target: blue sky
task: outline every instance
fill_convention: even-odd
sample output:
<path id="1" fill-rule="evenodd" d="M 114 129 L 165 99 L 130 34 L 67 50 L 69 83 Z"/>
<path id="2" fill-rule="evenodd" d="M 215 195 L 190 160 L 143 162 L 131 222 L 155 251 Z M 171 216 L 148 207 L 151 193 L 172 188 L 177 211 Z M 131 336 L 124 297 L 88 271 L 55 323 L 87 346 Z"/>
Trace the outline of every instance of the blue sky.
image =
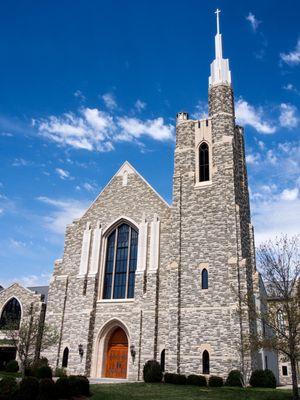
<path id="1" fill-rule="evenodd" d="M 126 159 L 171 203 L 175 114 L 184 109 L 196 119 L 206 114 L 209 67 L 214 55 L 215 9 L 220 7 L 224 56 L 230 60 L 238 122 L 244 124 L 252 211 L 257 243 L 282 232 L 290 234 L 299 233 L 300 219 L 300 137 L 300 3 L 296 1 L 234 1 L 164 0 L 100 1 L 62 0 L 58 2 L 17 1 L 1 2 L 0 9 L 0 257 L 0 284 L 5 286 L 17 280 L 26 285 L 47 284 L 55 259 L 62 256 L 65 224 L 80 215 Z"/>

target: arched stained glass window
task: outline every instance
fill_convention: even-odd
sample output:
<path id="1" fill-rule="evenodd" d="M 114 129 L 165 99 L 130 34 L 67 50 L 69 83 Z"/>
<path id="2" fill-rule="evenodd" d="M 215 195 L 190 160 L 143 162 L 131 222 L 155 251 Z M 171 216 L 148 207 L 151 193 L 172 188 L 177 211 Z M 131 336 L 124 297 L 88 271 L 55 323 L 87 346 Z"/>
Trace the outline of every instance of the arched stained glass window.
<path id="1" fill-rule="evenodd" d="M 201 285 L 202 289 L 208 289 L 208 273 L 207 269 L 204 268 L 202 271 L 201 275 L 202 280 Z"/>
<path id="2" fill-rule="evenodd" d="M 63 352 L 62 367 L 65 368 L 69 365 L 68 364 L 69 351 L 68 347 L 66 347 Z"/>
<path id="3" fill-rule="evenodd" d="M 133 228 L 127 224 L 123 223 L 114 230 L 109 236 L 107 240 L 107 246 L 104 281 L 103 298 L 107 299 L 134 298 L 134 293 L 135 274 L 137 263 L 138 232 Z"/>
<path id="4" fill-rule="evenodd" d="M 207 143 L 203 142 L 199 147 L 199 180 L 200 182 L 209 181 L 210 177 L 209 176 L 209 147 Z"/>
<path id="5" fill-rule="evenodd" d="M 205 374 L 209 374 L 210 372 L 210 367 L 209 354 L 207 350 L 204 350 L 202 357 L 202 373 Z"/>
<path id="6" fill-rule="evenodd" d="M 21 307 L 19 301 L 15 298 L 11 298 L 6 304 L 1 314 L 0 325 L 0 329 L 19 329 L 20 322 L 21 318 Z"/>

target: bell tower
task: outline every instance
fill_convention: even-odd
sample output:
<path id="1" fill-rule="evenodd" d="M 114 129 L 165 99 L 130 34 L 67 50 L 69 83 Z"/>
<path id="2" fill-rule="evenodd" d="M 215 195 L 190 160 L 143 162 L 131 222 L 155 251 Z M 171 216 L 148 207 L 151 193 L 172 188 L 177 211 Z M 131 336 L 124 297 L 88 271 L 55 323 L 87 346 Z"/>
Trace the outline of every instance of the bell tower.
<path id="1" fill-rule="evenodd" d="M 216 10 L 217 32 L 215 36 L 215 58 L 211 64 L 208 91 L 209 117 L 201 120 L 190 120 L 187 113 L 177 113 L 173 188 L 171 257 L 169 269 L 169 336 L 166 351 L 166 366 L 168 371 L 186 374 L 192 373 L 201 374 L 206 372 L 223 376 L 235 367 L 239 369 L 244 357 L 237 349 L 241 348 L 251 325 L 248 318 L 239 317 L 236 311 L 239 306 L 238 295 L 242 295 L 252 288 L 252 275 L 255 270 L 253 236 L 250 218 L 249 199 L 244 149 L 243 129 L 235 124 L 234 100 L 228 59 L 223 58 L 219 16 L 220 10 Z"/>

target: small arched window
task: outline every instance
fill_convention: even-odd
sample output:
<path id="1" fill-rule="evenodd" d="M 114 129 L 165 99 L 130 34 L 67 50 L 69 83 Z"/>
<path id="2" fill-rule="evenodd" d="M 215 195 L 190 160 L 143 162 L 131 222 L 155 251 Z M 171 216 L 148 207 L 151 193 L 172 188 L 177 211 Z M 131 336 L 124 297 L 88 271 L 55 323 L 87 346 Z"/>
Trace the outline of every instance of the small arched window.
<path id="1" fill-rule="evenodd" d="M 69 350 L 68 347 L 66 347 L 63 352 L 62 365 L 63 368 L 66 368 L 68 365 Z"/>
<path id="2" fill-rule="evenodd" d="M 210 177 L 209 168 L 209 147 L 207 143 L 203 142 L 199 147 L 199 180 L 200 182 L 209 181 Z"/>
<path id="3" fill-rule="evenodd" d="M 135 274 L 137 262 L 138 232 L 127 224 L 124 223 L 119 226 L 108 236 L 107 243 L 105 270 L 103 296 L 104 299 L 112 299 L 133 298 L 134 294 Z"/>
<path id="4" fill-rule="evenodd" d="M 209 354 L 207 350 L 204 350 L 202 357 L 202 373 L 204 374 L 208 374 L 210 373 L 210 369 Z"/>
<path id="5" fill-rule="evenodd" d="M 207 269 L 204 268 L 202 271 L 201 276 L 201 285 L 202 289 L 208 289 L 208 273 Z"/>
<path id="6" fill-rule="evenodd" d="M 166 371 L 165 370 L 165 350 L 166 349 L 162 350 L 160 359 L 160 363 L 162 372 Z"/>
<path id="7" fill-rule="evenodd" d="M 19 329 L 21 317 L 21 307 L 19 301 L 15 298 L 13 298 L 8 301 L 3 309 L 1 316 L 0 323 L 0 329 L 10 329 L 15 330 Z"/>

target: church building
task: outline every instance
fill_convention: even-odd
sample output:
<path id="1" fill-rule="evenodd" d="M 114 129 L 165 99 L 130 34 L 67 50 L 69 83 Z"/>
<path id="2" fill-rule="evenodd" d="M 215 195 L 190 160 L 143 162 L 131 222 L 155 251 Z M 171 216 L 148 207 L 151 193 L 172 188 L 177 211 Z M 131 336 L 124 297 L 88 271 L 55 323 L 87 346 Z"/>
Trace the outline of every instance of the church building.
<path id="1" fill-rule="evenodd" d="M 126 160 L 81 218 L 74 220 L 66 229 L 63 259 L 56 260 L 49 288 L 45 321 L 59 331 L 59 342 L 43 353 L 52 367 L 65 367 L 70 374 L 83 374 L 96 378 L 142 379 L 143 367 L 147 360 L 157 359 L 165 371 L 186 374 L 211 374 L 226 377 L 230 370 L 249 367 L 253 369 L 270 367 L 277 376 L 276 355 L 267 351 L 245 353 L 244 349 L 249 333 L 262 330 L 260 322 L 252 320 L 240 300 L 248 293 L 253 293 L 258 306 L 264 302 L 265 295 L 255 263 L 254 235 L 251 223 L 243 130 L 235 121 L 234 99 L 229 61 L 222 56 L 222 38 L 219 27 L 219 15 L 217 9 L 217 33 L 215 37 L 215 58 L 211 64 L 208 92 L 209 116 L 205 119 L 190 119 L 187 112 L 178 112 L 176 122 L 176 142 L 174 158 L 173 197 L 172 204 L 168 204 Z"/>

